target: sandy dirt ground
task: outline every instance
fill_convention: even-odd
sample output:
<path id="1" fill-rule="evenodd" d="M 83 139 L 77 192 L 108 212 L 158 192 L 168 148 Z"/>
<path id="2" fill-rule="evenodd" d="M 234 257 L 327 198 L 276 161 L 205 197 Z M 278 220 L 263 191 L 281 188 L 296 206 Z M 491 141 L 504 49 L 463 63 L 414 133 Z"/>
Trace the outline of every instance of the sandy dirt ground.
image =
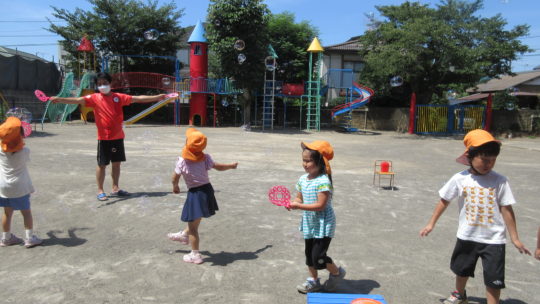
<path id="1" fill-rule="evenodd" d="M 427 222 L 438 199 L 437 191 L 449 177 L 465 168 L 453 160 L 465 150 L 460 137 L 427 137 L 389 132 L 371 132 L 350 134 L 328 131 L 311 133 L 295 130 L 264 132 L 246 132 L 239 128 L 200 128 L 208 137 L 207 152 L 218 162 L 239 162 L 238 169 L 222 172 L 210 170 L 210 179 L 215 189 L 220 209 L 216 215 L 203 221 L 200 228 L 203 265 L 183 263 L 182 256 L 190 251 L 188 247 L 168 240 L 166 234 L 184 227 L 179 218 L 186 195 L 185 184 L 181 181 L 182 194 L 173 194 L 170 179 L 175 161 L 183 145 L 186 127 L 139 125 L 126 128 L 127 162 L 122 165 L 121 187 L 133 194 L 129 197 L 97 202 L 95 177 L 96 155 L 96 131 L 94 125 L 75 122 L 62 125 L 46 124 L 43 131 L 39 127 L 27 141 L 32 160 L 29 167 L 36 190 L 31 199 L 36 233 L 44 239 L 43 246 L 27 249 L 22 246 L 0 247 L 0 303 L 272 303 L 295 304 L 306 303 L 306 298 L 294 288 L 308 276 L 303 256 L 303 241 L 298 230 L 301 213 L 270 205 L 266 193 L 272 185 L 286 185 L 291 191 L 302 173 L 300 141 L 329 140 L 335 149 L 335 158 L 331 161 L 335 191 L 334 204 L 338 226 L 328 254 L 347 270 L 347 276 L 338 288 L 337 293 L 380 294 L 391 304 L 440 303 L 454 288 L 454 276 L 448 267 L 457 227 L 457 204 L 453 201 L 429 237 L 420 239 L 418 232 Z M 532 252 L 536 244 L 536 232 L 540 224 L 539 184 L 540 176 L 540 138 L 515 138 L 504 140 L 495 170 L 508 177 L 518 204 L 514 207 L 521 239 Z M 506 287 L 501 296 L 504 304 L 540 303 L 540 261 L 521 254 L 508 243 L 506 258 Z M 372 186 L 373 164 L 376 159 L 392 159 L 396 173 L 396 189 L 379 189 Z M 481 263 L 477 263 L 476 278 L 469 280 L 467 291 L 472 303 L 485 303 Z M 24 235 L 22 216 L 15 214 L 12 226 L 13 233 Z M 111 180 L 108 172 L 106 187 L 110 191 Z M 323 283 L 329 274 L 321 272 Z"/>

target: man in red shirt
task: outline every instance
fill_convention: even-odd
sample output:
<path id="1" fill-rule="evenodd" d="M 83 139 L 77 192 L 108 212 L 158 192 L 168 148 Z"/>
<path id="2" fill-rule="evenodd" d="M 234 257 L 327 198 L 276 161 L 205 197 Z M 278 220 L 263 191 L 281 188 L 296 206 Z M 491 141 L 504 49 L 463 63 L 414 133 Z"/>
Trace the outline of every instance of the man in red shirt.
<path id="1" fill-rule="evenodd" d="M 128 192 L 120 189 L 119 185 L 120 169 L 121 162 L 126 161 L 123 141 L 125 136 L 122 128 L 123 120 L 123 111 L 122 107 L 135 103 L 146 103 L 159 101 L 165 98 L 165 94 L 149 96 L 133 96 L 119 93 L 111 92 L 110 84 L 113 78 L 107 73 L 101 72 L 96 75 L 96 83 L 99 93 L 90 94 L 83 97 L 61 97 L 53 96 L 50 100 L 54 103 L 81 104 L 94 109 L 94 114 L 98 135 L 97 162 L 96 177 L 98 189 L 97 200 L 104 201 L 108 199 L 107 195 L 103 189 L 107 165 L 112 162 L 112 191 L 110 196 L 129 196 Z"/>

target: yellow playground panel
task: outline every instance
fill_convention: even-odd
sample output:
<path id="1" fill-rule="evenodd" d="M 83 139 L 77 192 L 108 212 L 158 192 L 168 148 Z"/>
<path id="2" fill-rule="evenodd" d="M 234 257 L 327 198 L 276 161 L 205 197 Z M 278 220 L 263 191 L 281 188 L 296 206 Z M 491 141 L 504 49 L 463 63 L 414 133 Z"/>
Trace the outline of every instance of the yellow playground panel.
<path id="1" fill-rule="evenodd" d="M 417 114 L 416 133 L 447 133 L 448 111 L 448 106 L 417 106 Z"/>
<path id="2" fill-rule="evenodd" d="M 88 115 L 91 111 L 93 115 L 93 108 L 89 107 L 87 107 L 81 104 L 80 107 L 81 119 L 85 122 L 87 122 Z M 81 93 L 81 96 L 85 96 L 91 94 L 92 94 L 96 91 L 93 89 L 83 89 Z"/>
<path id="3" fill-rule="evenodd" d="M 466 132 L 476 129 L 480 129 L 484 126 L 482 125 L 484 114 L 484 107 L 466 107 L 468 108 L 463 108 L 455 111 L 463 111 L 463 124 L 462 129 Z M 455 118 L 455 126 L 459 126 L 460 115 L 457 115 L 460 113 L 456 113 Z"/>
<path id="4" fill-rule="evenodd" d="M 483 124 L 485 112 L 485 106 L 479 105 L 468 105 L 464 106 L 460 105 L 456 106 L 440 105 L 417 105 L 416 128 L 416 134 L 444 134 L 465 133 L 471 130 L 483 128 Z"/>

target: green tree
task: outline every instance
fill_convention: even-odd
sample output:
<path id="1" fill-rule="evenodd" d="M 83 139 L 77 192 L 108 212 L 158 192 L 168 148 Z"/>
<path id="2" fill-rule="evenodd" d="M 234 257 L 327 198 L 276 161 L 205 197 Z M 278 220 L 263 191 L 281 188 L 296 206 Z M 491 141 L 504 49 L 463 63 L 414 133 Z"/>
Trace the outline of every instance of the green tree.
<path id="1" fill-rule="evenodd" d="M 309 58 L 306 51 L 314 37 L 318 36 L 318 30 L 307 21 L 303 21 L 299 23 L 295 23 L 295 17 L 293 13 L 287 12 L 277 14 L 270 15 L 269 26 L 269 35 L 270 43 L 278 55 L 278 67 L 276 75 L 276 79 L 286 82 L 294 83 L 301 82 L 307 79 L 308 67 L 308 62 Z"/>
<path id="2" fill-rule="evenodd" d="M 66 20 L 67 26 L 50 23 L 48 30 L 61 36 L 65 39 L 60 42 L 65 50 L 71 55 L 72 63 L 77 64 L 73 61 L 77 56 L 77 48 L 81 39 L 85 34 L 92 41 L 96 49 L 96 53 L 102 56 L 115 54 L 134 55 L 175 56 L 180 43 L 179 39 L 184 31 L 178 26 L 179 20 L 183 14 L 183 9 L 177 9 L 175 2 L 159 6 L 157 1 L 149 1 L 145 3 L 134 0 L 88 0 L 94 7 L 88 11 L 77 8 L 72 12 L 52 6 L 54 19 Z M 169 60 L 134 58 L 130 60 L 132 65 L 138 65 L 139 69 L 147 69 L 160 63 L 164 65 L 173 66 Z M 158 39 L 145 39 L 144 33 L 153 28 Z M 77 68 L 73 65 L 72 70 Z"/>
<path id="3" fill-rule="evenodd" d="M 251 104 L 253 100 L 253 92 L 262 87 L 265 66 L 263 61 L 267 55 L 268 37 L 268 22 L 270 12 L 262 0 L 211 0 L 208 10 L 206 33 L 210 49 L 214 54 L 213 60 L 217 61 L 220 68 L 218 76 L 233 78 L 237 86 L 242 88 L 243 92 L 241 99 L 244 109 L 244 123 L 249 123 L 251 119 Z M 234 48 L 236 40 L 243 40 L 246 47 L 241 51 Z M 241 64 L 238 58 L 241 53 L 246 59 Z"/>
<path id="4" fill-rule="evenodd" d="M 529 26 L 520 24 L 509 30 L 503 29 L 508 23 L 499 15 L 488 18 L 479 17 L 477 12 L 482 8 L 482 0 L 467 1 L 459 0 L 445 0 L 434 8 L 415 2 L 406 2 L 398 6 L 377 6 L 377 9 L 386 20 L 379 23 L 377 27 L 370 30 L 359 38 L 365 49 L 361 52 L 366 64 L 361 78 L 377 90 L 380 95 L 390 95 L 391 87 L 389 81 L 391 77 L 399 75 L 405 80 L 404 86 L 417 93 L 419 103 L 429 103 L 434 95 L 443 99 L 447 90 L 462 92 L 467 88 L 475 85 L 484 76 L 494 77 L 498 75 L 511 73 L 511 63 L 519 55 L 531 50 L 517 39 L 528 34 Z"/>

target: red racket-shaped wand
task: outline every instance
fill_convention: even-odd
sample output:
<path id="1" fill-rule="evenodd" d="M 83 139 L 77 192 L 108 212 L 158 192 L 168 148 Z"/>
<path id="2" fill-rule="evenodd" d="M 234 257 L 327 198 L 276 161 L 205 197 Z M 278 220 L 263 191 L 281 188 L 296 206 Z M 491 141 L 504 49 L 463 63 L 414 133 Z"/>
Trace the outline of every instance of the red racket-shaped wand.
<path id="1" fill-rule="evenodd" d="M 35 90 L 34 93 L 35 95 L 40 101 L 45 102 L 49 100 L 51 98 L 47 96 L 43 91 L 39 90 Z"/>
<path id="2" fill-rule="evenodd" d="M 174 92 L 172 93 L 168 93 L 170 94 L 165 95 L 165 98 L 176 98 L 180 95 L 178 93 Z"/>
<path id="3" fill-rule="evenodd" d="M 287 208 L 290 208 L 290 202 L 291 196 L 289 190 L 284 186 L 275 186 L 270 189 L 268 193 L 268 197 L 271 203 L 277 206 L 283 206 Z"/>
<path id="4" fill-rule="evenodd" d="M 21 125 L 23 129 L 23 136 L 26 137 L 30 136 L 30 135 L 32 132 L 32 128 L 31 124 L 24 121 L 21 121 Z"/>

